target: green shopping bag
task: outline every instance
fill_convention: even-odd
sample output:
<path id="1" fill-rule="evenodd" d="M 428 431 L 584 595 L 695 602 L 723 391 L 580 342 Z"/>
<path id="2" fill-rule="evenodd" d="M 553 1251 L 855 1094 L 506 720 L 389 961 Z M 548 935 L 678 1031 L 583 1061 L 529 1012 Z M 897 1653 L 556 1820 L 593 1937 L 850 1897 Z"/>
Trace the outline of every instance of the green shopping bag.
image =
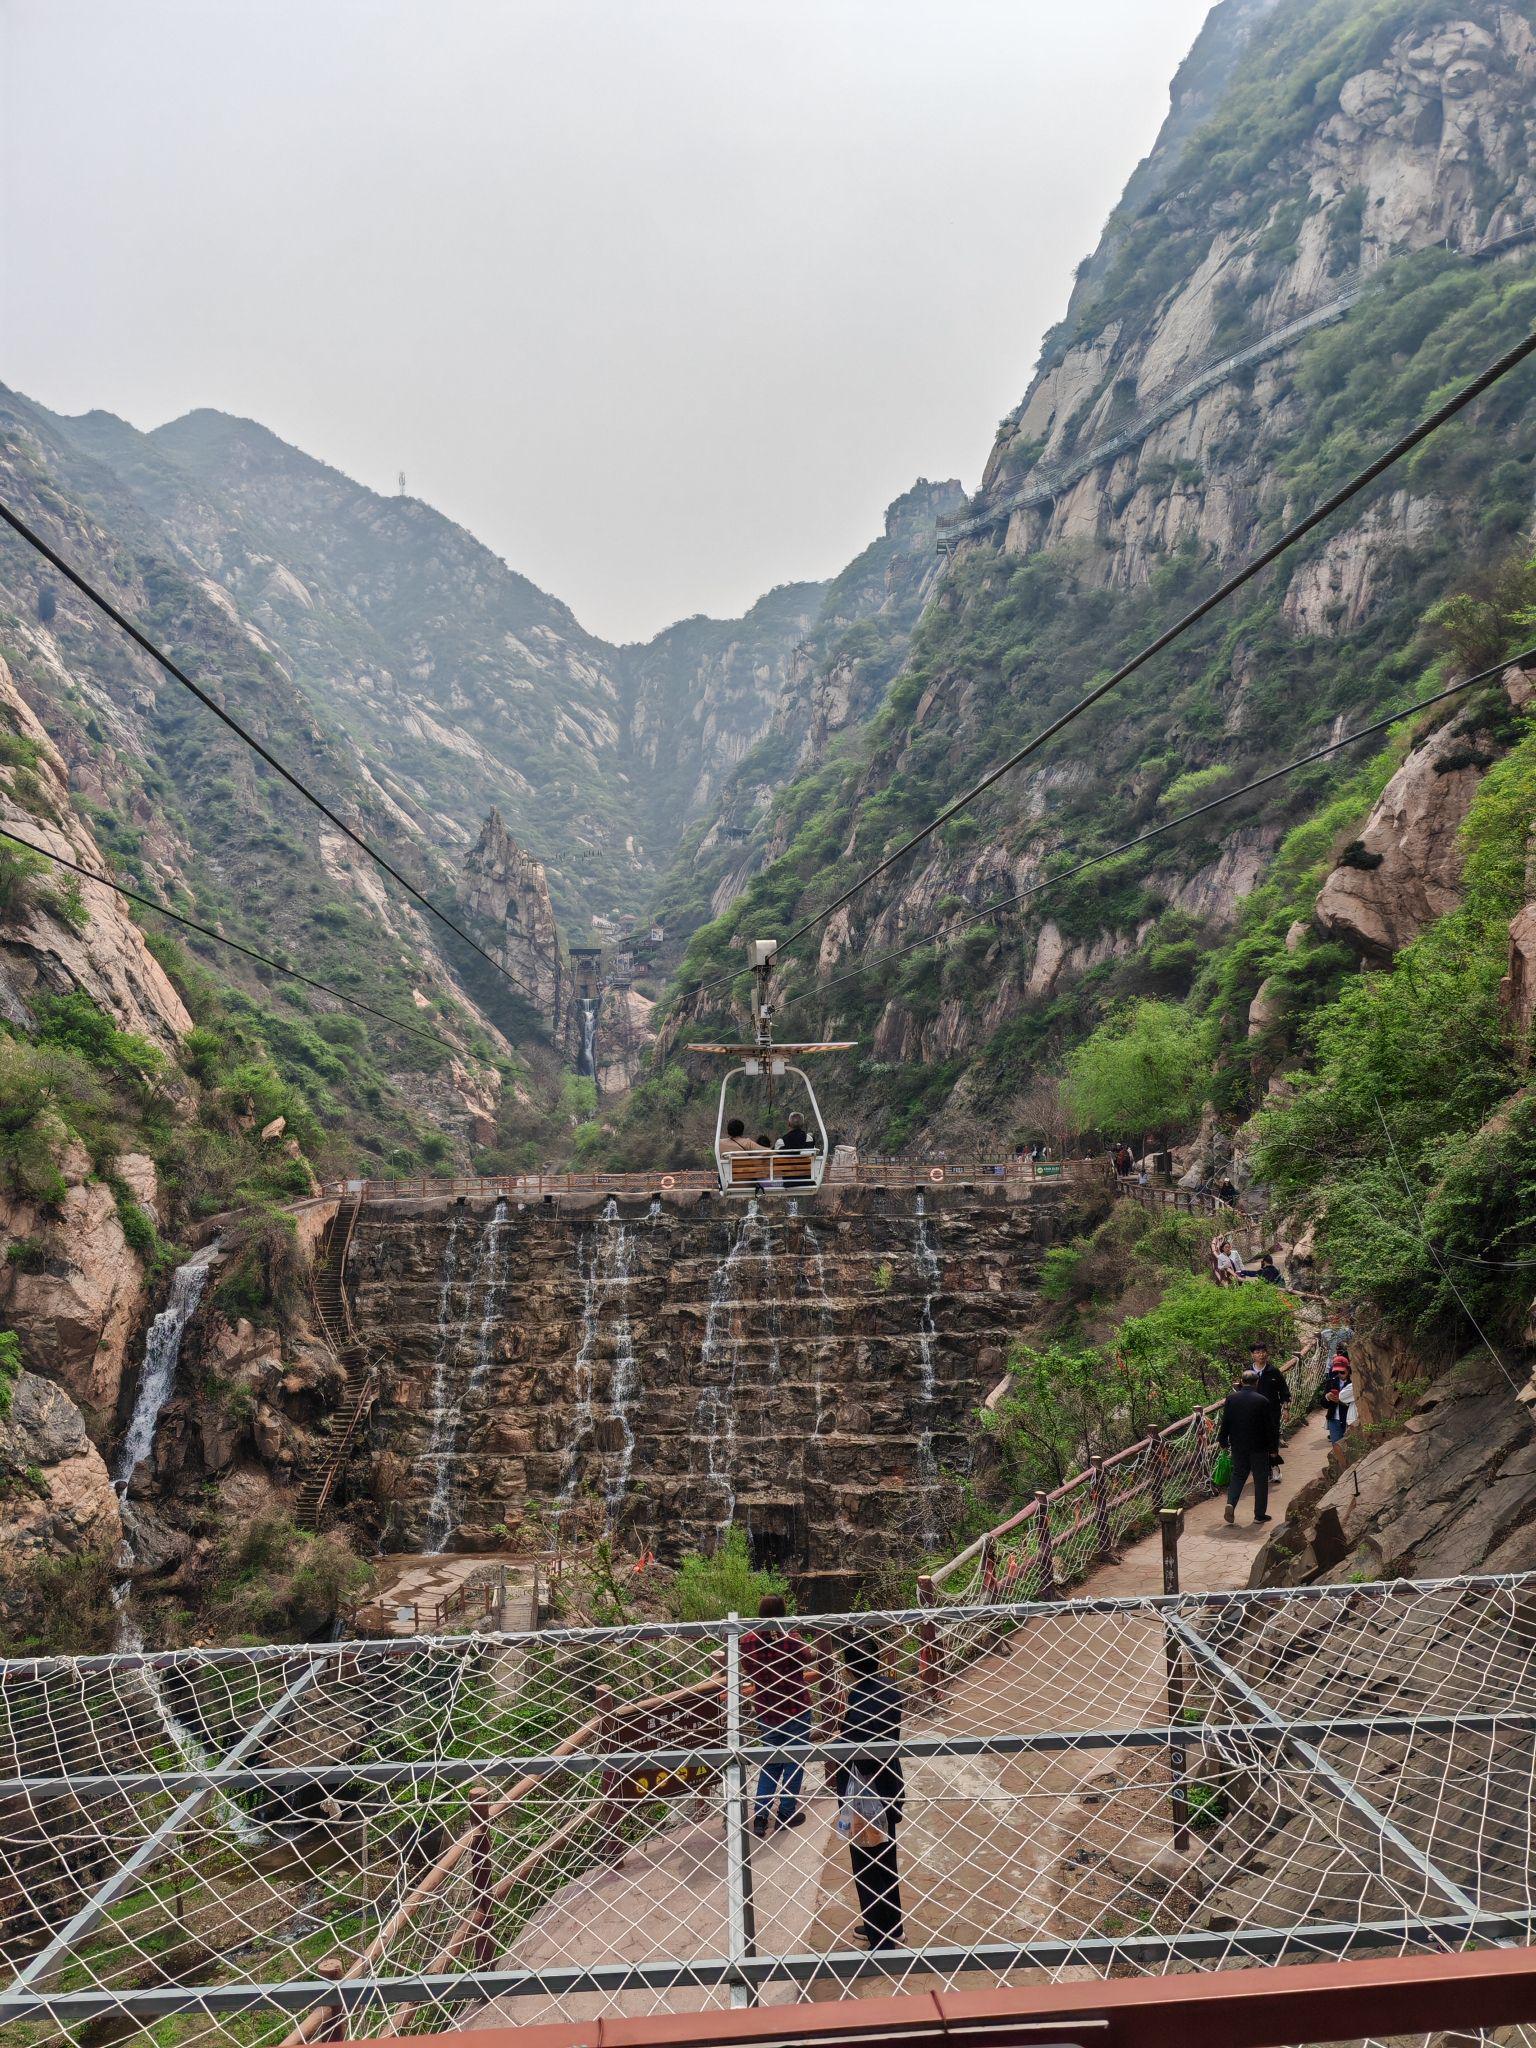
<path id="1" fill-rule="evenodd" d="M 1219 1491 L 1225 1488 L 1230 1481 L 1232 1472 L 1232 1463 L 1230 1452 L 1223 1447 L 1218 1452 L 1211 1471 L 1211 1484 L 1213 1491 Z"/>

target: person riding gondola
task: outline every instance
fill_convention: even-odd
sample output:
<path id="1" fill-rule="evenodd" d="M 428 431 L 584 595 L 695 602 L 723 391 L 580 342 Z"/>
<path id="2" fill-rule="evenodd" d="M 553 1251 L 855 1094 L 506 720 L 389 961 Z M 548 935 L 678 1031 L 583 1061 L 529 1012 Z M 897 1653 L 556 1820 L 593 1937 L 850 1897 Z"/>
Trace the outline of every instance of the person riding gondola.
<path id="1" fill-rule="evenodd" d="M 803 1114 L 797 1110 L 789 1115 L 786 1129 L 776 1148 L 780 1151 L 801 1152 L 813 1152 L 820 1149 L 820 1135 L 808 1129 Z"/>

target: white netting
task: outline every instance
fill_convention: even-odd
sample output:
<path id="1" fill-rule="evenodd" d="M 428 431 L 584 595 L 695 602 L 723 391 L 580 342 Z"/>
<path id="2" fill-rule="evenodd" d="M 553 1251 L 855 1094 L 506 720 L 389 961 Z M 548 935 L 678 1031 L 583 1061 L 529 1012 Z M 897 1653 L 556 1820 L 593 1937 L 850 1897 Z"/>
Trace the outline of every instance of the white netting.
<path id="1" fill-rule="evenodd" d="M 761 1653 L 723 1624 L 109 1657 L 0 1665 L 0 1925 L 9 1980 L 0 1992 L 0 2039 L 283 2042 L 812 1997 L 1031 1981 L 1072 1971 L 1148 1973 L 1333 1956 L 1419 1953 L 1530 1938 L 1532 1779 L 1536 1764 L 1536 1581 L 1506 1578 L 801 1619 L 789 1625 L 813 1704 L 797 1826 L 776 1759 L 770 1826 L 753 1831 L 764 1739 Z M 892 1753 L 905 1777 L 893 1844 L 865 1847 L 861 1900 L 825 1779 L 828 1755 L 861 1771 L 884 1810 Z M 893 1853 L 900 1899 L 879 1895 Z M 853 1680 L 856 1723 L 838 1747 Z"/>

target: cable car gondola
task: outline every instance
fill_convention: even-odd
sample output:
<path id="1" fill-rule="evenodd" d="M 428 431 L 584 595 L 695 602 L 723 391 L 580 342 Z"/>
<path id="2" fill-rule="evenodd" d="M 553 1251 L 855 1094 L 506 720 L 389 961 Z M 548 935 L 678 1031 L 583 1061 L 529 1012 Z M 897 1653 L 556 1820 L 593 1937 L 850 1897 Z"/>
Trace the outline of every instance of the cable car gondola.
<path id="1" fill-rule="evenodd" d="M 714 1151 L 722 1195 L 750 1197 L 762 1194 L 790 1194 L 820 1189 L 829 1163 L 829 1139 L 817 1098 L 807 1073 L 790 1062 L 791 1057 L 854 1049 L 855 1041 L 775 1044 L 772 1038 L 771 980 L 778 941 L 760 939 L 749 944 L 748 961 L 754 977 L 753 997 L 754 1041 L 751 1045 L 693 1045 L 689 1051 L 731 1057 L 741 1062 L 726 1073 L 720 1087 Z M 804 1087 L 820 1146 L 806 1149 L 728 1149 L 726 1135 L 727 1108 L 733 1081 L 765 1078 L 770 1105 L 775 1080 L 792 1077 Z"/>

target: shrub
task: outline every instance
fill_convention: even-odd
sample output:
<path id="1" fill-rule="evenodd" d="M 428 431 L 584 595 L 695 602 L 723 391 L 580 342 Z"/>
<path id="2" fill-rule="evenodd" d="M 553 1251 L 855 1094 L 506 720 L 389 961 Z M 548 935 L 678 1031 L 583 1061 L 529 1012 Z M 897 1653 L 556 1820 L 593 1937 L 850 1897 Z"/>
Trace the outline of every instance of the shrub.
<path id="1" fill-rule="evenodd" d="M 9 1655 L 90 1655 L 110 1650 L 117 1636 L 118 1615 L 112 1599 L 117 1574 L 110 1557 L 88 1551 L 75 1555 L 39 1555 L 0 1565 L 0 1652 Z"/>
<path id="2" fill-rule="evenodd" d="M 1184 1127 L 1196 1120 L 1210 1068 L 1209 1034 L 1203 1022 L 1168 1002 L 1148 998 L 1104 1022 L 1068 1055 L 1065 1095 L 1081 1126 L 1104 1133 L 1161 1132 Z"/>
<path id="3" fill-rule="evenodd" d="M 296 1223 L 292 1215 L 271 1201 L 256 1198 L 224 1235 L 224 1245 L 229 1257 L 228 1268 L 214 1295 L 220 1309 L 232 1319 L 244 1316 L 254 1320 L 267 1313 L 286 1323 L 302 1294 Z"/>
<path id="4" fill-rule="evenodd" d="M 84 1062 L 58 1049 L 0 1036 L 0 1187 L 23 1199 L 57 1205 L 63 1201 L 68 1188 L 58 1163 L 70 1130 L 88 1138 L 100 1136 L 106 1125 L 109 1105 L 99 1082 Z"/>
<path id="5" fill-rule="evenodd" d="M 56 1045 L 75 1053 L 104 1076 L 144 1085 L 158 1076 L 165 1066 L 164 1055 L 142 1035 L 121 1031 L 111 1019 L 83 990 L 75 989 L 64 995 L 45 998 L 37 1005 L 39 1044 Z"/>
<path id="6" fill-rule="evenodd" d="M 16 1383 L 23 1369 L 23 1361 L 19 1336 L 14 1331 L 0 1330 L 0 1417 L 9 1413 Z"/>
<path id="7" fill-rule="evenodd" d="M 13 920 L 21 918 L 31 909 L 46 901 L 47 892 L 44 880 L 52 871 L 51 866 L 43 857 L 4 839 L 0 839 L 0 919 Z"/>
<path id="8" fill-rule="evenodd" d="M 691 1554 L 683 1559 L 670 1591 L 669 1604 L 675 1619 L 687 1621 L 723 1619 L 733 1612 L 746 1616 L 756 1616 L 761 1599 L 769 1593 L 788 1595 L 788 1582 L 781 1574 L 753 1568 L 747 1534 L 734 1524 L 711 1556 Z"/>

